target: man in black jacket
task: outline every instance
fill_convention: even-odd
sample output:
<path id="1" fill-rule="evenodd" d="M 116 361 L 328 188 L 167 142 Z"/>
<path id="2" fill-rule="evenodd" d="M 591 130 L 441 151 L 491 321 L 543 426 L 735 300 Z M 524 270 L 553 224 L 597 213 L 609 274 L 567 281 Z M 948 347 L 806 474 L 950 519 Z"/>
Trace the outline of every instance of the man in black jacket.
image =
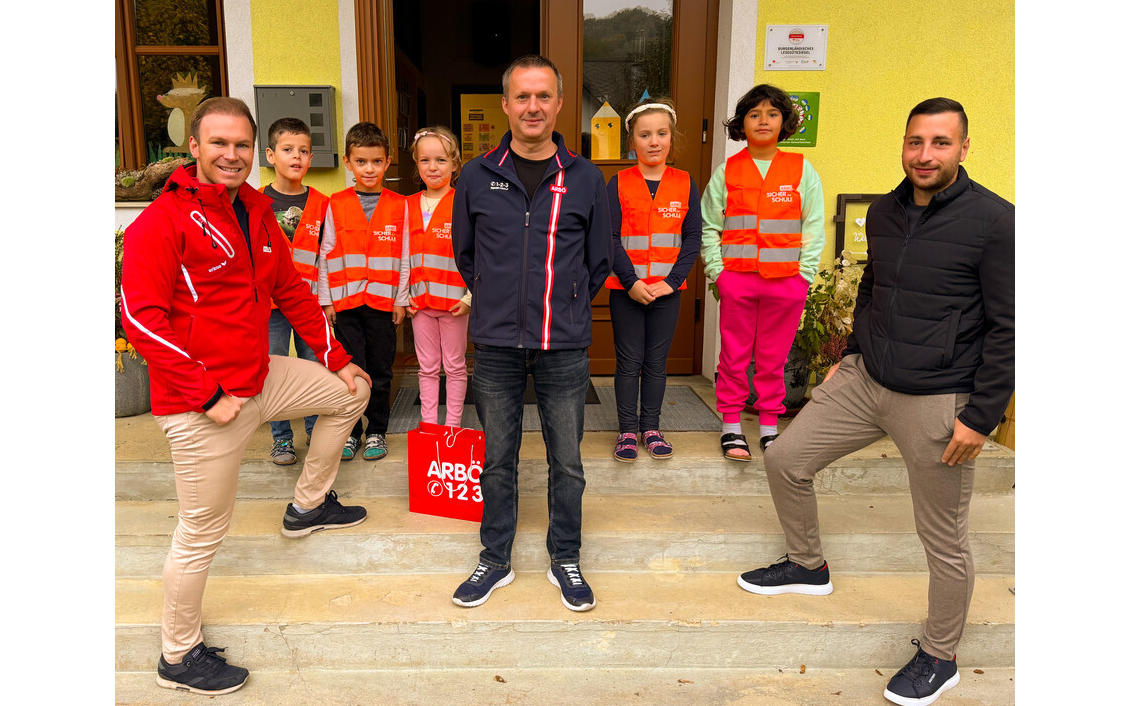
<path id="1" fill-rule="evenodd" d="M 967 531 L 975 458 L 1004 413 L 1014 389 L 1014 205 L 972 181 L 960 165 L 969 150 L 966 113 L 960 103 L 942 97 L 921 102 L 909 115 L 903 146 L 904 182 L 871 205 L 866 218 L 869 255 L 858 293 L 853 332 L 842 360 L 813 392 L 812 400 L 764 454 L 771 494 L 786 538 L 788 555 L 779 563 L 742 574 L 737 582 L 744 590 L 763 595 L 794 593 L 825 596 L 833 590 L 820 542 L 813 479 L 828 463 L 889 435 L 899 448 L 907 467 L 917 530 L 926 552 L 930 576 L 928 619 L 915 656 L 889 683 L 883 695 L 895 703 L 926 706 L 959 681 L 955 650 L 961 637 L 973 591 L 974 571 Z"/>

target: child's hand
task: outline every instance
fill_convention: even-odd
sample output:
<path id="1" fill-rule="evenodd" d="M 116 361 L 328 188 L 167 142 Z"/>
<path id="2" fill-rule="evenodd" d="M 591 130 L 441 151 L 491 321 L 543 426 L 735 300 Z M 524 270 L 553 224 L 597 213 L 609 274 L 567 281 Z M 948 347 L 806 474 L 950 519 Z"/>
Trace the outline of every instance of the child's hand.
<path id="1" fill-rule="evenodd" d="M 453 315 L 453 317 L 459 317 L 467 315 L 470 310 L 470 306 L 463 301 L 459 301 L 449 310 Z"/>
<path id="2" fill-rule="evenodd" d="M 325 315 L 331 325 L 336 325 L 336 312 L 332 305 L 327 305 L 322 307 Z"/>
<path id="3" fill-rule="evenodd" d="M 648 305 L 656 298 L 650 293 L 649 288 L 642 280 L 637 280 L 628 291 L 628 295 L 634 300 L 644 305 Z"/>
<path id="4" fill-rule="evenodd" d="M 648 292 L 655 298 L 659 298 L 671 294 L 674 290 L 663 280 L 660 281 L 648 286 Z"/>
<path id="5" fill-rule="evenodd" d="M 400 306 L 394 305 L 392 312 L 392 321 L 394 325 L 398 325 L 405 319 L 406 309 L 404 306 Z"/>

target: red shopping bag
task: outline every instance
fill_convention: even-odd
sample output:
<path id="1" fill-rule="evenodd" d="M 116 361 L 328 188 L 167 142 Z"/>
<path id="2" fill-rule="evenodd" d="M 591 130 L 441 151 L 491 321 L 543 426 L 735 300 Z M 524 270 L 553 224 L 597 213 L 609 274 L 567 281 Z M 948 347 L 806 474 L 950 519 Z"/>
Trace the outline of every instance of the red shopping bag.
<path id="1" fill-rule="evenodd" d="M 409 512 L 481 522 L 483 508 L 480 480 L 484 456 L 484 436 L 482 431 L 421 422 L 417 428 L 408 432 Z"/>

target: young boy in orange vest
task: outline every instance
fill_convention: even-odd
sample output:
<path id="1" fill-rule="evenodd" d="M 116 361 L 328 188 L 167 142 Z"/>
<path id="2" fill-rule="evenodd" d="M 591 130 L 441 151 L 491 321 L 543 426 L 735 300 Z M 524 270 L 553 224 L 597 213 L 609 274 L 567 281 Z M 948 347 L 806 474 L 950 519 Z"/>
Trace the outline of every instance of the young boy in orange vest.
<path id="1" fill-rule="evenodd" d="M 329 201 L 325 195 L 301 183 L 312 163 L 312 143 L 310 129 L 301 119 L 287 117 L 275 121 L 268 130 L 269 147 L 265 151 L 268 162 L 275 168 L 276 180 L 260 190 L 272 200 L 272 210 L 291 247 L 294 266 L 313 294 L 317 293 L 317 259 L 320 235 Z M 273 441 L 271 460 L 278 465 L 293 465 L 296 461 L 292 430 L 289 420 L 269 422 Z M 288 356 L 293 328 L 273 301 L 268 329 L 269 355 Z M 299 358 L 317 362 L 312 349 L 300 336 L 294 335 L 295 352 Z M 304 418 L 308 448 L 317 415 L 309 415 Z"/>
<path id="2" fill-rule="evenodd" d="M 345 163 L 357 184 L 332 195 L 326 216 L 318 266 L 318 298 L 334 328 L 336 338 L 373 380 L 371 396 L 365 412 L 364 459 L 374 461 L 385 457 L 392 369 L 396 351 L 396 327 L 405 317 L 408 294 L 406 198 L 383 187 L 382 181 L 389 164 L 390 143 L 380 128 L 371 122 L 360 122 L 349 129 L 345 141 Z M 352 460 L 361 446 L 362 424 L 359 418 L 342 451 L 342 460 Z"/>

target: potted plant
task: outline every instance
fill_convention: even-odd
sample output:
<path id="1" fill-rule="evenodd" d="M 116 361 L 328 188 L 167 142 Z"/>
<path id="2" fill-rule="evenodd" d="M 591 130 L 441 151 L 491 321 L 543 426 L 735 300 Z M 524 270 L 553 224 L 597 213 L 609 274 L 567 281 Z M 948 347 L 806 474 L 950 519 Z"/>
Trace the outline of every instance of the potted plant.
<path id="1" fill-rule="evenodd" d="M 795 413 L 805 404 L 810 380 L 815 373 L 818 384 L 823 380 L 830 367 L 839 361 L 850 334 L 858 287 L 863 269 L 848 250 L 844 250 L 831 268 L 819 270 L 815 283 L 809 292 L 796 336 L 788 355 L 784 371 L 786 393 L 783 402 L 788 414 Z M 753 362 L 747 373 L 751 389 L 745 411 L 754 412 L 753 404 L 757 398 L 753 390 Z"/>
<path id="2" fill-rule="evenodd" d="M 808 370 L 816 374 L 818 382 L 822 380 L 832 366 L 839 362 L 851 331 L 857 293 L 863 268 L 848 250 L 844 250 L 831 269 L 822 269 L 818 274 L 817 282 L 809 293 L 794 345 L 798 350 L 798 355 L 806 361 Z"/>
<path id="3" fill-rule="evenodd" d="M 116 172 L 115 177 L 115 201 L 151 201 L 156 199 L 160 194 L 167 180 L 179 166 L 187 166 L 195 162 L 193 158 L 168 156 L 158 161 L 151 163 L 136 171 L 125 170 Z"/>
<path id="4" fill-rule="evenodd" d="M 149 376 L 145 361 L 139 357 L 136 351 L 128 341 L 122 325 L 120 293 L 121 289 L 124 230 L 118 228 L 115 232 L 115 304 L 115 348 L 116 354 L 115 395 L 115 417 L 135 416 L 150 411 Z"/>

